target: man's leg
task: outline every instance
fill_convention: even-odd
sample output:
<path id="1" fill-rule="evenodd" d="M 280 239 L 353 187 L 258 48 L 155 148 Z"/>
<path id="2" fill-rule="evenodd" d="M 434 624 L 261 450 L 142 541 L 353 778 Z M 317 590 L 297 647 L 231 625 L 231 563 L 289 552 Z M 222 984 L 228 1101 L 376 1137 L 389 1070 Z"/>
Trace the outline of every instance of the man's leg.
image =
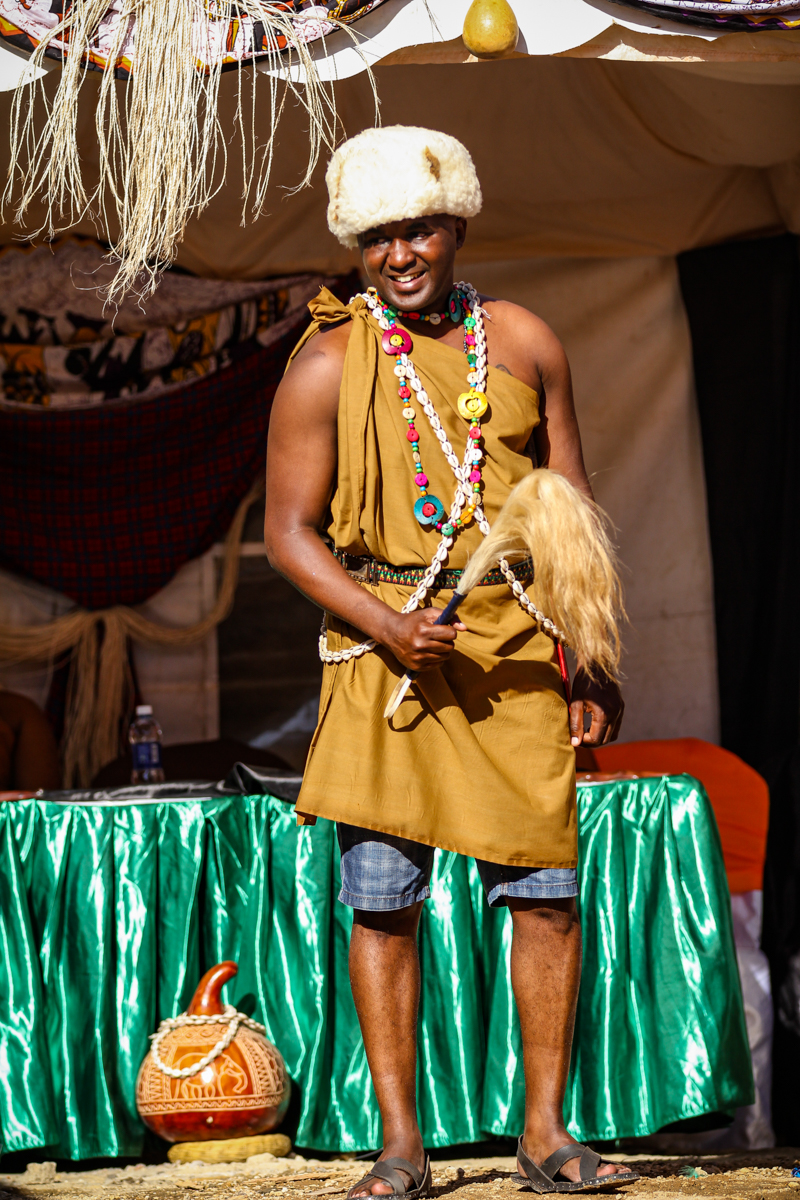
<path id="1" fill-rule="evenodd" d="M 523 1145 L 527 1154 L 538 1165 L 557 1149 L 576 1140 L 567 1133 L 563 1119 L 563 1104 L 569 1066 L 581 965 L 581 931 L 574 898 L 548 898 L 540 899 L 507 897 L 514 925 L 511 955 L 511 978 L 521 1026 L 526 1094 L 526 1106 Z M 561 1175 L 576 1181 L 580 1179 L 580 1162 L 575 1158 L 563 1166 Z M 617 1173 L 627 1168 L 605 1163 L 598 1171 L 598 1175 Z"/>
<path id="2" fill-rule="evenodd" d="M 417 931 L 423 902 L 430 894 L 429 884 L 434 854 L 434 849 L 403 839 L 337 823 L 337 831 L 341 852 L 342 889 L 338 898 L 354 910 L 349 962 L 351 986 L 383 1126 L 384 1142 L 382 1158 L 401 1157 L 421 1171 L 426 1163 L 416 1112 L 416 1037 L 420 982 Z M 394 1191 L 387 1181 L 376 1179 L 350 1193 L 355 1196 L 382 1195 Z M 412 1190 L 417 1184 L 404 1172 L 407 1187 Z"/>
<path id="3" fill-rule="evenodd" d="M 384 1157 L 402 1157 L 422 1171 L 425 1159 L 416 1106 L 416 1035 L 420 979 L 417 939 L 417 928 L 423 903 L 419 902 L 398 911 L 382 912 L 355 911 L 349 957 L 351 985 L 384 1131 Z M 376 1180 L 351 1194 L 360 1195 L 392 1193 L 393 1189 L 387 1182 Z M 406 1182 L 411 1189 L 416 1185 L 409 1177 Z"/>

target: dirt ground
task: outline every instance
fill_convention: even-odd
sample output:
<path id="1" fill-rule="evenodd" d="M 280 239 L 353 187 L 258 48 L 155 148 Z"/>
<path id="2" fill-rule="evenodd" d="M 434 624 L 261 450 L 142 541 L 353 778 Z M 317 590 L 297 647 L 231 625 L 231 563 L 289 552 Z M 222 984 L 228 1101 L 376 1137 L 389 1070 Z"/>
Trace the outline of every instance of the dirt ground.
<path id="1" fill-rule="evenodd" d="M 258 1155 L 241 1164 L 199 1164 L 111 1167 L 90 1171 L 57 1171 L 54 1163 L 31 1163 L 23 1173 L 3 1174 L 0 1162 L 0 1200 L 179 1200 L 235 1200 L 271 1195 L 278 1199 L 339 1197 L 364 1174 L 369 1163 L 345 1158 L 322 1163 L 295 1155 L 278 1160 L 269 1155 Z M 716 1200 L 800 1200 L 800 1177 L 792 1177 L 792 1168 L 800 1165 L 800 1149 L 786 1149 L 701 1156 L 607 1155 L 616 1161 L 631 1163 L 643 1178 L 637 1183 L 622 1188 L 599 1190 L 592 1195 L 648 1200 Z M 455 1200 L 514 1200 L 524 1194 L 515 1179 L 514 1158 L 496 1157 L 433 1162 L 433 1198 L 452 1195 Z"/>

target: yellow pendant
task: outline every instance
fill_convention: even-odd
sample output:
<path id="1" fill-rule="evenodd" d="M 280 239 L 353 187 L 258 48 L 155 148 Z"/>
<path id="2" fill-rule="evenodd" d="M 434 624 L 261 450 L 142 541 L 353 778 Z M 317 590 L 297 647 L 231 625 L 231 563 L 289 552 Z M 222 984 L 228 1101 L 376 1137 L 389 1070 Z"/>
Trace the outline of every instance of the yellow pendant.
<path id="1" fill-rule="evenodd" d="M 458 398 L 457 404 L 458 410 L 461 416 L 468 420 L 473 419 L 480 419 L 487 410 L 488 404 L 484 394 L 473 389 L 469 391 L 461 394 Z"/>

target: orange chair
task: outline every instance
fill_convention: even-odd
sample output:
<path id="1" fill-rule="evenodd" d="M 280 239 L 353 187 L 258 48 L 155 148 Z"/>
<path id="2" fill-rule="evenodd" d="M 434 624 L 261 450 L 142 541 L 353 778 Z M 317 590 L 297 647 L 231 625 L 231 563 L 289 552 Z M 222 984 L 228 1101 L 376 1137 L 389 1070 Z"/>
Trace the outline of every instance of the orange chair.
<path id="1" fill-rule="evenodd" d="M 761 776 L 735 754 L 695 737 L 614 744 L 592 750 L 582 748 L 578 753 L 578 770 L 608 773 L 647 773 L 670 774 L 688 773 L 702 782 L 713 808 L 719 829 L 729 886 L 732 894 L 762 889 L 769 811 L 769 794 L 767 784 Z"/>

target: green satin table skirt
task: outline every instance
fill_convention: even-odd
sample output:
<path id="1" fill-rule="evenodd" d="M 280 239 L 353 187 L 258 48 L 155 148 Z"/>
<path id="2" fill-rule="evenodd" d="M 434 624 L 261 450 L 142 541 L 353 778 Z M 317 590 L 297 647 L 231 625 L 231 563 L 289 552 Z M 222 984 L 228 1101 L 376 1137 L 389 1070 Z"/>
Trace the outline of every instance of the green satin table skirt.
<path id="1" fill-rule="evenodd" d="M 351 912 L 336 900 L 339 870 L 334 826 L 326 821 L 298 830 L 290 804 L 264 796 L 68 804 L 38 799 L 0 806 L 0 1129 L 5 1152 L 48 1146 L 57 1157 L 137 1155 L 144 1141 L 133 1098 L 137 1071 L 159 1021 L 184 1009 L 202 972 L 217 960 L 236 959 L 241 970 L 222 996 L 264 1022 L 300 1092 L 297 1145 L 323 1150 L 362 1151 L 381 1146 L 381 1129 L 348 982 L 347 959 Z M 581 911 L 585 954 L 567 1107 L 570 1130 L 581 1140 L 644 1134 L 678 1119 L 752 1103 L 752 1077 L 719 838 L 708 800 L 696 780 L 680 776 L 583 785 L 579 788 Z M 431 901 L 426 903 L 420 933 L 422 976 L 419 1041 L 419 1105 L 424 1141 L 431 1146 L 474 1142 L 491 1135 L 519 1135 L 524 1119 L 520 1039 L 508 974 L 509 912 L 486 907 L 473 861 L 439 853 Z"/>

